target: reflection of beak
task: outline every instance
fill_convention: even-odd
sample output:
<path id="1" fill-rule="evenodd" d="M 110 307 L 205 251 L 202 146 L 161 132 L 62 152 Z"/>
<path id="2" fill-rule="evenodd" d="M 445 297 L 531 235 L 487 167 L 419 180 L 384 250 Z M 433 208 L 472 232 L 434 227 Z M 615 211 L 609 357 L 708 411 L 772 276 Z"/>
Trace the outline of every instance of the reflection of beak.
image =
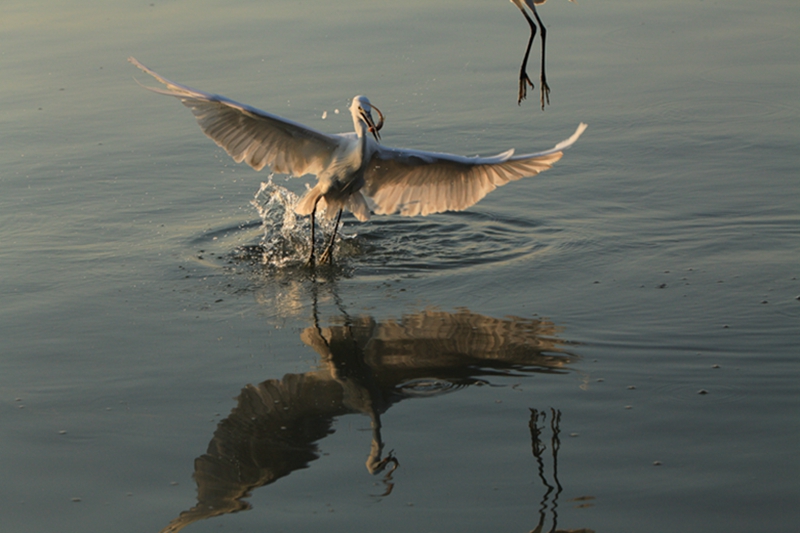
<path id="1" fill-rule="evenodd" d="M 363 116 L 365 120 L 369 127 L 368 131 L 373 134 L 373 135 L 377 141 L 380 141 L 380 137 L 379 130 L 383 127 L 384 123 L 384 116 L 380 110 L 374 106 L 370 106 L 378 112 L 380 119 L 377 126 L 372 118 L 371 113 L 365 113 Z"/>

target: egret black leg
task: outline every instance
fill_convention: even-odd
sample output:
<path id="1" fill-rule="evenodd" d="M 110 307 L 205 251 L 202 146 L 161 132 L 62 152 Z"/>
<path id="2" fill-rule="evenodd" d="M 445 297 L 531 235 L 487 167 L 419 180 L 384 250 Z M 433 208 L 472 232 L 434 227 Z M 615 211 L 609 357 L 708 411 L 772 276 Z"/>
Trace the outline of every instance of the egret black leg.
<path id="1" fill-rule="evenodd" d="M 541 39 L 542 43 L 541 48 L 541 59 L 540 82 L 540 102 L 542 110 L 544 110 L 545 102 L 549 105 L 549 97 L 550 89 L 546 81 L 545 66 L 545 60 L 546 52 L 545 54 L 546 40 L 546 30 L 539 16 L 534 3 L 531 7 L 541 32 Z"/>
<path id="2" fill-rule="evenodd" d="M 310 218 L 311 224 L 311 234 L 310 253 L 308 261 L 308 265 L 313 268 L 315 265 L 315 253 L 314 255 L 315 247 L 315 214 L 319 197 L 314 203 L 311 214 Z"/>
<path id="3" fill-rule="evenodd" d="M 518 106 L 527 97 L 527 84 L 533 89 L 534 85 L 527 73 L 527 65 L 532 44 L 537 32 L 537 26 L 524 9 L 520 8 L 530 27 L 531 31 L 522 63 L 520 68 L 519 81 Z"/>
<path id="4" fill-rule="evenodd" d="M 331 237 L 327 246 L 320 258 L 320 263 L 332 263 L 333 251 L 338 228 L 342 214 L 342 211 L 341 207 L 338 211 L 333 231 Z"/>

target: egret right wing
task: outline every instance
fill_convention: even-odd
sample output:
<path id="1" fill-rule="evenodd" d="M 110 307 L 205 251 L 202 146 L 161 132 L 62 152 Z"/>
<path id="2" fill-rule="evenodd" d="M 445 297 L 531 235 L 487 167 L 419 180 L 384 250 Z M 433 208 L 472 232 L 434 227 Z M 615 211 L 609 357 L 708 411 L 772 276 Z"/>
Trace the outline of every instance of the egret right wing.
<path id="1" fill-rule="evenodd" d="M 328 135 L 300 124 L 220 96 L 204 92 L 169 81 L 131 57 L 130 62 L 165 85 L 167 89 L 147 88 L 158 93 L 176 97 L 192 111 L 204 133 L 221 147 L 238 163 L 244 161 L 256 170 L 260 170 L 265 166 L 270 166 L 273 172 L 298 176 L 306 174 L 316 174 L 328 167 L 335 152 L 343 141 L 342 137 Z"/>
<path id="2" fill-rule="evenodd" d="M 371 198 L 375 205 L 374 212 L 378 214 L 391 214 L 399 211 L 401 215 L 412 216 L 467 209 L 496 188 L 512 181 L 531 176 L 548 169 L 563 156 L 563 150 L 573 145 L 587 127 L 582 122 L 571 137 L 563 141 L 550 150 L 532 154 L 513 156 L 513 150 L 491 157 L 466 157 L 448 154 L 388 148 L 380 146 L 375 150 L 365 172 L 365 185 L 362 192 Z"/>

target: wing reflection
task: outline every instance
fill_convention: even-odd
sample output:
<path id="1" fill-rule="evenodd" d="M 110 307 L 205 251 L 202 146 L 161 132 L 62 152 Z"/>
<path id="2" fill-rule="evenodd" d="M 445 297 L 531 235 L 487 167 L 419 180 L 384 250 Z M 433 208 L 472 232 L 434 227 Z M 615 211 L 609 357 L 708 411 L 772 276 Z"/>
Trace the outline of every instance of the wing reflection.
<path id="1" fill-rule="evenodd" d="M 321 356 L 320 368 L 303 374 L 291 374 L 244 387 L 231 414 L 219 423 L 206 453 L 196 459 L 194 477 L 198 487 L 198 503 L 170 523 L 162 532 L 175 532 L 196 521 L 250 508 L 243 499 L 255 488 L 266 485 L 307 466 L 319 456 L 317 442 L 332 432 L 333 418 L 347 414 L 361 413 L 370 417 L 372 432 L 367 468 L 373 474 L 385 471 L 386 495 L 391 491 L 391 474 L 399 463 L 391 452 L 384 458 L 380 416 L 392 405 L 406 398 L 436 395 L 472 385 L 488 384 L 487 377 L 541 373 L 566 373 L 568 366 L 576 357 L 565 350 L 566 342 L 556 337 L 559 328 L 547 320 L 515 318 L 497 319 L 462 310 L 456 313 L 429 311 L 408 315 L 399 320 L 376 321 L 371 317 L 345 318 L 342 324 L 322 328 L 315 324 L 301 332 L 301 340 Z"/>

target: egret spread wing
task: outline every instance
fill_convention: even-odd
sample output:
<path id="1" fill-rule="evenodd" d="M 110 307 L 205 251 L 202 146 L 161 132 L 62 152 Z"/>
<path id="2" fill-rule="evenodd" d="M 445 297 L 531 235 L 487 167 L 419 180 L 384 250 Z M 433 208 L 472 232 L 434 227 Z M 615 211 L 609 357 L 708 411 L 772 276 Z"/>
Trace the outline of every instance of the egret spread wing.
<path id="1" fill-rule="evenodd" d="M 131 57 L 129 61 L 165 85 L 167 89 L 147 88 L 155 92 L 176 97 L 192 111 L 204 133 L 224 149 L 237 163 L 244 161 L 258 171 L 269 164 L 273 172 L 298 176 L 306 174 L 316 174 L 328 167 L 333 155 L 344 139 L 338 136 L 328 135 L 294 122 L 220 96 L 203 92 L 168 80 L 143 65 Z"/>
<path id="2" fill-rule="evenodd" d="M 467 157 L 438 153 L 378 147 L 365 171 L 365 185 L 362 191 L 374 201 L 376 214 L 390 214 L 398 211 L 405 216 L 425 215 L 438 212 L 463 210 L 473 205 L 494 189 L 511 181 L 535 175 L 549 168 L 563 156 L 563 150 L 571 146 L 580 136 L 586 128 L 586 124 L 581 123 L 573 135 L 550 150 L 533 154 L 513 156 L 513 150 L 491 157 Z"/>

